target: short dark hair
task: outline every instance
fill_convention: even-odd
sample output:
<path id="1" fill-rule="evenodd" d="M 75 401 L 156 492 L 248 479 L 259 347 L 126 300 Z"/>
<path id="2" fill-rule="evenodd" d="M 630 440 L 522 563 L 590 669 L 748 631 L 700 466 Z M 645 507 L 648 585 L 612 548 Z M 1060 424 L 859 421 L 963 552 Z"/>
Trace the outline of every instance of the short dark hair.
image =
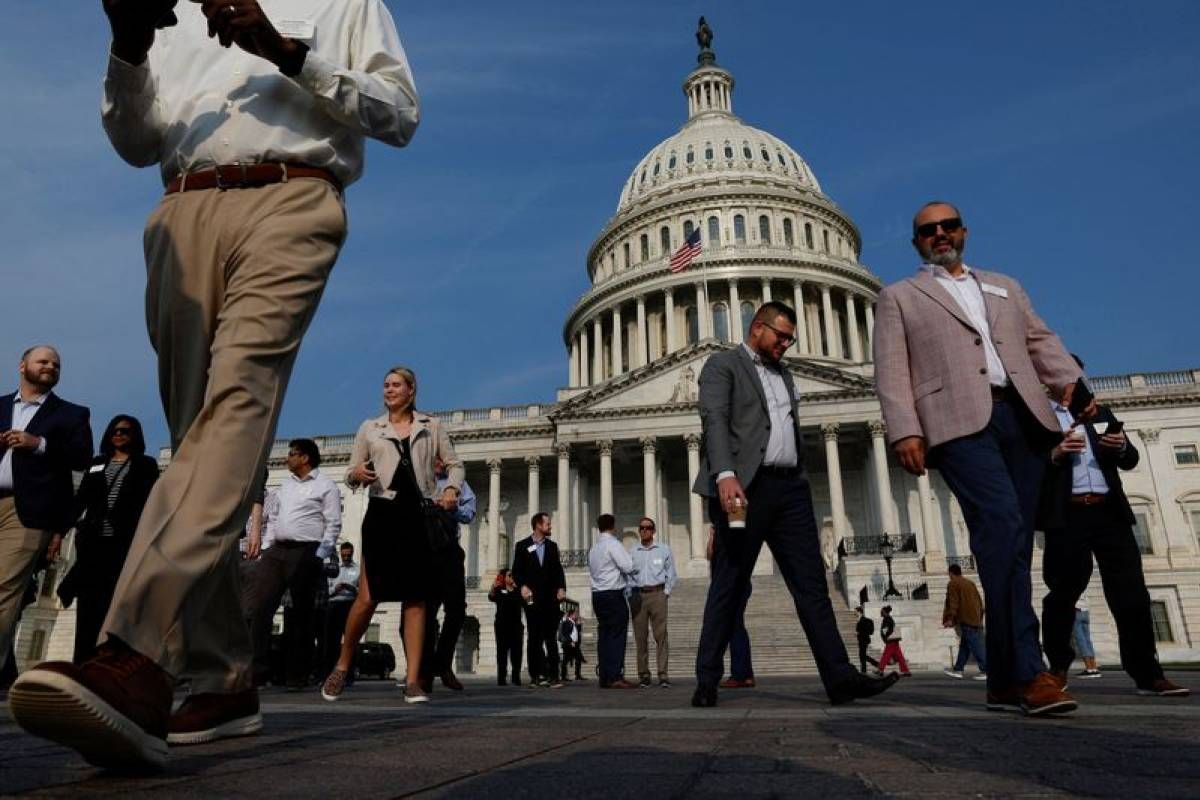
<path id="1" fill-rule="evenodd" d="M 352 551 L 355 549 L 353 543 L 349 542 L 344 542 L 340 545 L 339 550 L 349 549 Z"/>
<path id="2" fill-rule="evenodd" d="M 295 449 L 308 458 L 310 466 L 314 469 L 318 468 L 321 462 L 321 458 L 319 449 L 314 440 L 307 438 L 297 438 L 289 441 L 288 445 L 289 449 Z"/>
<path id="3" fill-rule="evenodd" d="M 881 613 L 886 613 L 890 614 L 893 608 L 889 605 L 885 605 L 880 609 Z"/>
<path id="4" fill-rule="evenodd" d="M 958 576 L 962 576 L 962 567 L 958 564 L 951 564 L 949 567 L 950 574 Z"/>
<path id="5" fill-rule="evenodd" d="M 615 516 L 609 513 L 603 513 L 598 516 L 596 521 L 597 529 L 601 532 L 610 531 L 614 531 L 616 526 Z"/>
<path id="6" fill-rule="evenodd" d="M 942 200 L 932 200 L 924 203 L 914 214 L 912 225 L 912 229 L 914 240 L 917 236 L 917 224 L 916 219 L 925 209 L 935 205 L 944 205 L 953 208 L 959 219 L 963 218 L 961 210 L 954 204 L 950 202 Z"/>
<path id="7" fill-rule="evenodd" d="M 127 423 L 131 430 L 128 449 L 130 453 L 141 455 L 145 453 L 146 447 L 142 427 L 137 418 L 126 414 L 117 414 L 108 424 L 100 441 L 100 453 L 107 458 L 111 457 L 115 450 L 111 441 L 115 428 L 122 422 Z"/>
<path id="8" fill-rule="evenodd" d="M 531 529 L 536 529 L 541 522 L 550 516 L 547 512 L 537 512 L 532 516 L 530 521 Z"/>
<path id="9" fill-rule="evenodd" d="M 797 317 L 795 311 L 791 307 L 784 303 L 779 301 L 769 301 L 760 306 L 753 318 L 752 322 L 761 322 L 765 324 L 769 324 L 775 321 L 778 317 L 782 316 L 789 320 L 793 325 L 797 325 Z"/>

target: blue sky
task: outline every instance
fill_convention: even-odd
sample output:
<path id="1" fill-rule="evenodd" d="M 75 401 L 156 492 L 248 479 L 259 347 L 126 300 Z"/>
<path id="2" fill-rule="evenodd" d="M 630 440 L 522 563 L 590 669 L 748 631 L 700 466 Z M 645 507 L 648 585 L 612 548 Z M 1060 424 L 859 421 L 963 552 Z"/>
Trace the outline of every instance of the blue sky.
<path id="1" fill-rule="evenodd" d="M 410 364 L 421 377 L 420 404 L 429 409 L 549 401 L 567 376 L 561 322 L 586 287 L 585 251 L 612 214 L 628 172 L 649 148 L 678 129 L 687 114 L 680 83 L 695 62 L 694 22 L 703 12 L 715 29 L 717 60 L 735 74 L 734 113 L 787 141 L 810 163 L 826 191 L 859 224 L 864 262 L 887 283 L 909 273 L 915 264 L 908 228 L 914 207 L 932 196 L 958 201 L 972 230 L 967 261 L 1013 274 L 1025 284 L 1040 312 L 1096 374 L 1200 367 L 1196 317 L 1200 158 L 1200 2 L 1041 1 L 999 4 L 728 2 L 489 3 L 388 1 L 405 44 L 423 102 L 423 123 L 409 149 L 369 148 L 366 176 L 349 191 L 350 235 L 298 361 L 278 434 L 348 433 L 377 408 L 382 373 L 393 363 Z M 113 154 L 98 124 L 98 104 L 108 38 L 100 2 L 26 3 L 0 34 L 6 122 L 0 129 L 0 210 L 4 223 L 5 310 L 0 317 L 1 390 L 15 386 L 18 354 L 31 341 L 57 342 L 65 359 L 60 394 L 91 406 L 99 427 L 117 411 L 141 416 L 153 444 L 165 443 L 154 365 L 143 322 L 142 225 L 161 191 L 156 171 L 131 169 Z"/>

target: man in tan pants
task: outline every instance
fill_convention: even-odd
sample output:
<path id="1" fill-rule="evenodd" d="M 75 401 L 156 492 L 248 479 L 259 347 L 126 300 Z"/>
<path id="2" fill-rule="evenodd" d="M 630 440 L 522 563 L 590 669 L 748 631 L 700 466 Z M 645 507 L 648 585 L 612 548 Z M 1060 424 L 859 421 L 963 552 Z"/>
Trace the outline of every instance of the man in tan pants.
<path id="1" fill-rule="evenodd" d="M 166 743 L 189 744 L 257 732 L 262 724 L 250 669 L 251 645 L 239 605 L 237 545 L 268 453 L 294 359 L 346 234 L 342 189 L 361 175 L 365 136 L 403 147 L 418 122 L 418 99 L 394 24 L 382 0 L 350 0 L 312 5 L 277 2 L 270 20 L 255 0 L 204 0 L 199 6 L 163 0 L 103 0 L 113 33 L 103 109 L 103 125 L 119 155 L 137 166 L 159 163 L 167 192 L 145 231 L 148 328 L 159 359 L 160 388 L 172 439 L 173 460 L 147 502 L 94 658 L 77 668 L 63 663 L 43 664 L 19 678 L 10 697 L 14 717 L 28 731 L 78 749 L 89 762 L 104 766 L 159 766 L 165 759 Z M 170 710 L 174 684 L 186 675 L 193 692 L 174 716 Z"/>
<path id="2" fill-rule="evenodd" d="M 638 529 L 640 544 L 634 548 L 631 554 L 636 571 L 632 588 L 631 608 L 640 688 L 651 686 L 648 645 L 649 632 L 652 628 L 655 643 L 658 681 L 661 688 L 670 688 L 668 669 L 669 650 L 667 625 L 669 596 L 678 579 L 670 547 L 655 540 L 656 526 L 654 520 L 644 516 L 639 522 Z"/>

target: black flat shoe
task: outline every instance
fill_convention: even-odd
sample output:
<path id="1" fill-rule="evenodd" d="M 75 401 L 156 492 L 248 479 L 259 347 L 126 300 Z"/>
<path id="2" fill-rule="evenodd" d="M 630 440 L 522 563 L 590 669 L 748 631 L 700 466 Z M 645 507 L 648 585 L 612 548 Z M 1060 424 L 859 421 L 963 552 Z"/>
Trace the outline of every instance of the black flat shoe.
<path id="1" fill-rule="evenodd" d="M 832 705 L 841 705 L 857 699 L 863 699 L 877 695 L 885 691 L 900 680 L 900 676 L 896 673 L 891 673 L 883 677 L 875 677 L 856 673 L 834 685 L 828 692 L 829 700 Z"/>
<path id="2" fill-rule="evenodd" d="M 715 707 L 717 704 L 717 691 L 716 687 L 704 686 L 698 686 L 692 696 L 691 703 L 692 707 L 707 708 Z"/>

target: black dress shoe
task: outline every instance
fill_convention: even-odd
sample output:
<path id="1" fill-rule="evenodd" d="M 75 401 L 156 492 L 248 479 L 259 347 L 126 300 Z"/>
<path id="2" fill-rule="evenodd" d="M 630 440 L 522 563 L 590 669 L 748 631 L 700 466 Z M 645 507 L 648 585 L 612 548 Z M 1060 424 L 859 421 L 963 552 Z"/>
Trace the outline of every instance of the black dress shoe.
<path id="1" fill-rule="evenodd" d="M 828 694 L 831 704 L 836 705 L 844 704 L 854 700 L 875 696 L 885 691 L 898 681 L 900 676 L 896 673 L 891 673 L 883 677 L 874 677 L 855 672 L 854 674 L 840 681 L 828 690 Z"/>
<path id="2" fill-rule="evenodd" d="M 692 697 L 691 702 L 692 707 L 707 708 L 715 707 L 717 704 L 717 687 L 698 685 Z"/>

